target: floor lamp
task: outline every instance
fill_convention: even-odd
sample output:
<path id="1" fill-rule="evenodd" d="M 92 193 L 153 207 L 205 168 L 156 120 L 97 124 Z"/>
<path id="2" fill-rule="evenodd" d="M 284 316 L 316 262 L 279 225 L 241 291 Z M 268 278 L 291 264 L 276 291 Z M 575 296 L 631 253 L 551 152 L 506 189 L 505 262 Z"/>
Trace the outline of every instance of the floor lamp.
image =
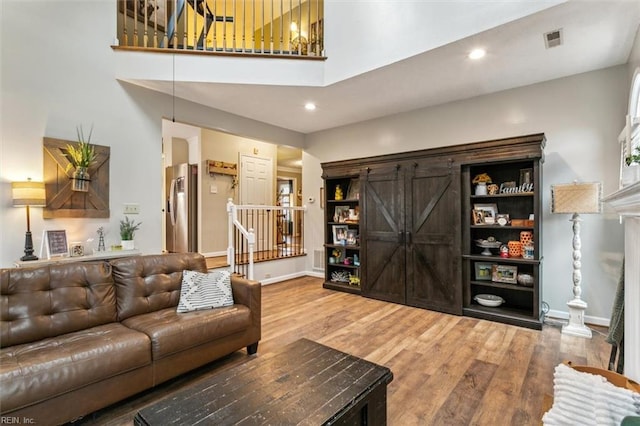
<path id="1" fill-rule="evenodd" d="M 581 299 L 581 284 L 582 278 L 580 269 L 581 265 L 580 214 L 590 214 L 601 213 L 601 183 L 579 183 L 575 182 L 571 184 L 560 184 L 552 186 L 552 213 L 563 214 L 572 214 L 573 242 L 573 299 L 567 303 L 569 310 L 569 323 L 563 327 L 562 333 L 587 338 L 593 337 L 591 331 L 584 323 L 584 314 L 588 304 Z"/>
<path id="2" fill-rule="evenodd" d="M 12 191 L 13 207 L 20 207 L 26 206 L 27 228 L 25 240 L 24 256 L 19 259 L 25 261 L 37 260 L 39 258 L 33 254 L 34 250 L 32 236 L 30 229 L 30 206 L 35 207 L 42 207 L 46 206 L 45 186 L 43 182 L 34 182 L 29 179 L 24 182 L 12 182 Z"/>

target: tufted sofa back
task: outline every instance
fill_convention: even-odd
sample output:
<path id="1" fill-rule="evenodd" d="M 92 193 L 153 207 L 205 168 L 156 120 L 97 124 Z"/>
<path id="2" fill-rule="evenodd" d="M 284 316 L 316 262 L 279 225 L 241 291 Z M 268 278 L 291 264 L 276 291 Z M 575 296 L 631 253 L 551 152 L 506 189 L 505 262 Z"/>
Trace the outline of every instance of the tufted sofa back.
<path id="1" fill-rule="evenodd" d="M 31 268 L 0 269 L 0 347 L 4 347 L 31 342 L 112 322 L 117 321 L 115 287 L 109 263 L 103 262 L 87 262 L 81 263 L 51 265 Z"/>
<path id="2" fill-rule="evenodd" d="M 178 306 L 183 270 L 190 270 L 207 272 L 205 257 L 197 253 L 173 253 L 167 254 L 125 258 L 111 261 L 113 269 L 113 274 L 116 284 L 118 320 L 121 321 L 132 316 L 156 311 L 161 309 Z"/>

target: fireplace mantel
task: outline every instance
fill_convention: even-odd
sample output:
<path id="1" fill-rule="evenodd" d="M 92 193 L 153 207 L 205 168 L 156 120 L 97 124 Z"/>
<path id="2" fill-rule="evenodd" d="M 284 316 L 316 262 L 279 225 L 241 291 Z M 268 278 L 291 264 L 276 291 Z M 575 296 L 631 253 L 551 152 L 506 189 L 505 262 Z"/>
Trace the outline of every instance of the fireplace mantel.
<path id="1" fill-rule="evenodd" d="M 625 330 L 624 337 L 625 375 L 635 381 L 640 383 L 640 182 L 636 182 L 606 197 L 603 201 L 617 213 L 624 218 L 624 225 L 625 241 L 624 245 L 625 263 L 625 307 L 624 312 Z"/>
<path id="2" fill-rule="evenodd" d="M 616 213 L 622 216 L 635 216 L 640 217 L 640 182 L 635 182 L 634 184 L 627 186 L 608 196 L 603 200 L 606 204 L 614 209 Z"/>

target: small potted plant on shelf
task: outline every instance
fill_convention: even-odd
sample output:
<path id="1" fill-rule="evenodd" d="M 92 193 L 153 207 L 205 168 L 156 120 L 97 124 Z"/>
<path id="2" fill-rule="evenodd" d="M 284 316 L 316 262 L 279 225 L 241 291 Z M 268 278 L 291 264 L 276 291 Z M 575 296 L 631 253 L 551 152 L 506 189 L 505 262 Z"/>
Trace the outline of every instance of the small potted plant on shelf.
<path id="1" fill-rule="evenodd" d="M 66 151 L 70 162 L 67 166 L 67 173 L 73 166 L 75 169 L 72 178 L 72 190 L 83 192 L 87 192 L 89 188 L 90 176 L 87 170 L 96 162 L 96 155 L 94 146 L 90 143 L 93 127 L 86 139 L 81 126 L 75 130 L 77 130 L 78 141 L 77 145 L 67 144 Z"/>
<path id="2" fill-rule="evenodd" d="M 120 227 L 121 245 L 123 250 L 132 250 L 135 248 L 134 241 L 134 236 L 135 232 L 140 228 L 141 222 L 136 224 L 134 220 L 130 220 L 126 215 L 124 220 L 120 220 Z"/>

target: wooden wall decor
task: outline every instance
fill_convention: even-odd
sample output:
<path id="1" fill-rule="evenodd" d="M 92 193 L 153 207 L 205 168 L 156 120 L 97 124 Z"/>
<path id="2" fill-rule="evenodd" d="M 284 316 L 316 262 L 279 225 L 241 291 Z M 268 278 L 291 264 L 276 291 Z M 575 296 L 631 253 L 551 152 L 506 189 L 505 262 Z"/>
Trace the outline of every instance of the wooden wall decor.
<path id="1" fill-rule="evenodd" d="M 71 191 L 72 182 L 71 178 L 75 169 L 72 165 L 67 172 L 67 166 L 71 163 L 65 153 L 68 144 L 77 145 L 79 142 L 48 138 L 44 137 L 43 141 L 44 157 L 44 178 L 46 194 L 46 206 L 43 211 L 43 218 L 106 218 L 110 217 L 109 204 L 109 169 L 110 147 L 92 144 L 95 148 L 96 156 L 96 162 L 88 170 L 91 180 L 88 192 Z"/>

